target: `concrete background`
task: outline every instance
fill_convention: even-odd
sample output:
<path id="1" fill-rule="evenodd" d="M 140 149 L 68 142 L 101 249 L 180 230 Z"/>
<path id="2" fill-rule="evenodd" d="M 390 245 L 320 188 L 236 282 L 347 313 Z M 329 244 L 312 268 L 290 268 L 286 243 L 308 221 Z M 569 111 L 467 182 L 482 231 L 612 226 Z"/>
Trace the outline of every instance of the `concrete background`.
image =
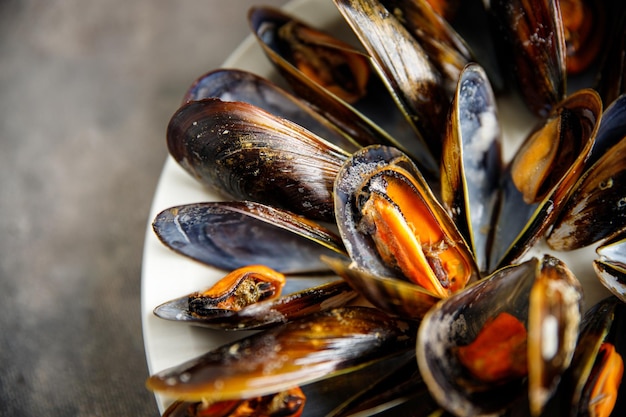
<path id="1" fill-rule="evenodd" d="M 245 13 L 253 1 L 188 0 L 166 1 L 3 0 L 0 7 L 0 416 L 154 416 L 159 414 L 152 395 L 143 387 L 147 372 L 140 322 L 140 282 L 143 240 L 151 201 L 166 154 L 164 131 L 186 88 L 198 76 L 218 66 L 249 32 Z M 283 0 L 263 0 L 262 4 L 283 5 Z"/>

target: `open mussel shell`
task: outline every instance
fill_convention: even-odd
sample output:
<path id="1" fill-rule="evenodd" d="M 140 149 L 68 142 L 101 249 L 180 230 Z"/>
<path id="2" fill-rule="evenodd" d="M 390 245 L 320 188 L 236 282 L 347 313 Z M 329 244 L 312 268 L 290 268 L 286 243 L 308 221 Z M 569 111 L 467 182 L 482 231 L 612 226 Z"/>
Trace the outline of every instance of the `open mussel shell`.
<path id="1" fill-rule="evenodd" d="M 500 415 L 522 396 L 528 395 L 531 413 L 537 416 L 556 387 L 573 354 L 581 316 L 582 290 L 579 283 L 560 261 L 547 255 L 540 261 L 535 258 L 520 264 L 507 267 L 438 303 L 423 319 L 418 335 L 417 356 L 420 371 L 431 393 L 441 406 L 458 416 Z M 527 336 L 524 341 L 524 332 L 510 336 L 520 337 L 519 343 L 504 346 L 494 340 L 479 352 L 484 359 L 504 368 L 504 374 L 496 377 L 485 371 L 481 374 L 472 373 L 460 356 L 460 348 L 473 345 L 488 323 L 502 316 L 511 318 L 526 329 Z"/>
<path id="2" fill-rule="evenodd" d="M 503 67 L 516 77 L 515 81 L 528 108 L 536 115 L 546 116 L 556 104 L 562 100 L 566 92 L 566 72 L 565 43 L 558 1 L 534 0 L 530 1 L 514 0 L 484 0 L 493 22 L 494 38 L 499 41 L 498 49 Z"/>
<path id="3" fill-rule="evenodd" d="M 599 95 L 592 89 L 582 89 L 569 96 L 556 106 L 547 118 L 541 121 L 535 129 L 531 131 L 514 156 L 502 180 L 500 200 L 498 210 L 498 222 L 495 228 L 490 261 L 490 270 L 498 269 L 520 259 L 533 243 L 543 236 L 552 224 L 572 193 L 596 144 L 597 133 L 602 115 L 602 104 Z"/>
<path id="4" fill-rule="evenodd" d="M 151 376 L 147 382 L 148 388 L 163 395 L 189 401 L 217 401 L 262 396 L 319 380 L 344 372 L 357 369 L 380 360 L 404 353 L 414 348 L 417 325 L 411 322 L 392 318 L 375 309 L 364 307 L 346 307 L 325 311 L 267 330 L 228 344 L 174 367 Z"/>
<path id="5" fill-rule="evenodd" d="M 594 260 L 593 266 L 600 281 L 609 291 L 621 300 L 626 303 L 626 236 L 623 235 L 597 248 L 596 252 L 599 256 L 599 259 Z"/>
<path id="6" fill-rule="evenodd" d="M 585 165 L 585 170 L 578 182 L 572 187 L 573 193 L 565 204 L 548 237 L 547 242 L 553 248 L 559 250 L 570 250 L 580 248 L 613 237 L 626 229 L 626 158 L 626 95 L 622 95 L 606 109 L 603 115 L 590 156 Z"/>
<path id="7" fill-rule="evenodd" d="M 179 164 L 195 178 L 207 186 L 238 200 L 251 200 L 286 209 L 311 218 L 333 221 L 332 188 L 336 174 L 348 155 L 345 151 L 327 142 L 300 126 L 287 120 L 274 116 L 255 106 L 242 102 L 226 102 L 215 98 L 188 102 L 176 111 L 169 123 L 167 130 L 167 141 L 169 152 Z"/>
<path id="8" fill-rule="evenodd" d="M 341 169 L 336 179 L 335 192 L 336 217 L 340 235 L 356 268 L 377 276 L 405 280 L 423 288 L 439 297 L 443 297 L 462 288 L 469 282 L 478 278 L 477 267 L 470 250 L 453 222 L 438 201 L 415 166 L 406 155 L 395 149 L 381 146 L 370 146 L 354 153 Z"/>
<path id="9" fill-rule="evenodd" d="M 242 202 L 219 202 L 197 203 L 172 207 L 160 212 L 153 221 L 153 228 L 158 238 L 167 246 L 178 253 L 212 266 L 226 270 L 231 270 L 253 264 L 263 264 L 282 273 L 304 273 L 328 271 L 328 267 L 319 259 L 321 255 L 334 256 L 345 256 L 345 250 L 339 237 L 328 229 L 310 220 L 286 211 L 257 203 L 241 201 Z"/>
<path id="10" fill-rule="evenodd" d="M 473 63 L 466 66 L 460 76 L 448 118 L 441 165 L 441 191 L 443 204 L 470 246 L 481 271 L 488 270 L 487 257 L 502 168 L 501 143 L 501 133 L 498 121 L 495 97 L 486 74 L 478 64 Z"/>
<path id="11" fill-rule="evenodd" d="M 445 90 L 442 75 L 436 67 L 426 51 L 403 24 L 378 0 L 335 0 L 336 5 L 373 60 L 375 68 L 419 137 L 436 160 L 440 159 L 442 138 L 450 96 Z"/>
<path id="12" fill-rule="evenodd" d="M 190 299 L 197 297 L 197 293 L 188 295 L 169 301 L 158 306 L 154 310 L 154 314 L 161 318 L 174 321 L 180 321 L 204 327 L 226 330 L 249 330 L 266 328 L 282 324 L 324 310 L 343 306 L 358 296 L 346 281 L 341 280 L 331 282 L 284 295 L 278 298 L 260 301 L 237 310 L 215 308 L 201 313 L 190 310 Z M 307 278 L 289 278 L 298 280 Z"/>
<path id="13" fill-rule="evenodd" d="M 293 122 L 347 151 L 353 152 L 358 147 L 352 138 L 343 132 L 304 102 L 270 81 L 253 73 L 236 69 L 217 69 L 202 76 L 195 81 L 185 94 L 183 102 L 194 101 L 211 98 L 217 98 L 224 101 L 245 102 L 263 109 L 274 115 Z"/>
<path id="14" fill-rule="evenodd" d="M 626 356 L 626 339 L 624 331 L 626 324 L 626 305 L 616 297 L 611 296 L 594 305 L 585 315 L 583 319 L 576 349 L 570 367 L 564 376 L 561 390 L 564 415 L 569 411 L 569 416 L 573 417 L 582 416 L 611 416 L 623 415 L 626 411 L 626 385 L 623 380 L 623 361 Z"/>
<path id="15" fill-rule="evenodd" d="M 367 71 L 371 71 L 371 58 L 346 43 L 280 10 L 269 7 L 253 7 L 249 13 L 250 26 L 267 56 L 297 95 L 307 102 L 319 113 L 329 120 L 356 143 L 362 146 L 377 144 L 393 145 L 410 154 L 430 176 L 437 179 L 437 167 L 423 143 L 419 141 L 403 113 L 399 110 L 380 79 L 374 75 L 369 76 L 362 96 L 349 103 L 337 93 L 337 88 L 329 88 L 328 83 L 311 74 L 309 68 L 318 68 L 318 71 L 327 73 L 329 79 L 335 78 L 336 86 L 356 84 L 349 78 L 358 76 L 353 70 L 345 71 L 351 67 L 361 67 L 363 62 L 367 63 Z M 285 38 L 284 28 L 295 28 L 302 29 L 306 36 L 299 39 Z M 335 68 L 331 67 L 332 62 L 343 63 Z M 350 65 L 354 60 L 359 65 Z M 325 59 L 318 59 L 319 55 Z"/>

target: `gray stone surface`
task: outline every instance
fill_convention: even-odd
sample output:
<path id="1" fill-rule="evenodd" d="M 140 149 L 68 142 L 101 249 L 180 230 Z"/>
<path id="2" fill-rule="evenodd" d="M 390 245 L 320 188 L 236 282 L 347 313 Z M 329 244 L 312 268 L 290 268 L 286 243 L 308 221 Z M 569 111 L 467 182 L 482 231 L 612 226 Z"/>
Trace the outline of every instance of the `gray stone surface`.
<path id="1" fill-rule="evenodd" d="M 0 3 L 0 270 L 0 416 L 158 416 L 153 396 L 143 387 L 147 373 L 140 322 L 140 283 L 142 248 L 149 207 L 166 154 L 164 129 L 191 80 L 220 64 L 248 32 L 246 11 L 253 1 L 188 0 L 86 1 L 6 0 Z M 263 0 L 264 4 L 282 5 L 285 1 Z"/>

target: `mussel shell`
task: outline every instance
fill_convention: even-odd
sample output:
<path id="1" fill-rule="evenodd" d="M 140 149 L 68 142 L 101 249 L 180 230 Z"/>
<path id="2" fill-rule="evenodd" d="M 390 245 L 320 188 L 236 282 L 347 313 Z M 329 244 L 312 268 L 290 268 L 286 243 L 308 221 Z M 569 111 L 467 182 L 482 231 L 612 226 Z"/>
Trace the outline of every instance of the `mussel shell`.
<path id="1" fill-rule="evenodd" d="M 225 102 L 215 98 L 185 103 L 171 118 L 167 131 L 167 141 L 169 152 L 179 164 L 195 178 L 207 186 L 238 200 L 251 200 L 286 209 L 310 218 L 334 221 L 332 191 L 335 176 L 348 154 L 301 127 L 287 120 L 274 116 L 259 108 L 243 102 Z"/>
<path id="2" fill-rule="evenodd" d="M 541 263 L 535 258 L 520 264 L 507 267 L 440 302 L 426 314 L 420 326 L 417 347 L 417 357 L 420 371 L 432 394 L 441 406 L 458 416 L 495 415 L 501 414 L 518 398 L 526 384 L 523 378 L 500 384 L 479 381 L 469 375 L 460 362 L 455 351 L 457 347 L 469 344 L 488 320 L 503 312 L 511 314 L 528 327 L 528 363 L 539 361 L 540 369 L 535 371 L 529 366 L 529 395 L 532 409 L 533 400 L 543 406 L 558 381 L 560 375 L 566 368 L 573 353 L 581 314 L 582 296 L 580 284 L 568 273 L 561 274 L 562 264 L 553 258 L 547 256 Z M 544 292 L 543 284 L 536 284 L 544 279 L 542 269 L 546 268 L 559 271 L 554 277 L 544 277 L 549 281 L 550 291 Z M 536 398 L 532 387 L 539 387 L 546 391 Z M 537 360 L 535 353 L 550 354 Z M 550 369 L 557 361 L 559 366 L 555 369 Z"/>
<path id="3" fill-rule="evenodd" d="M 360 368 L 370 363 L 407 352 L 414 347 L 417 324 L 392 318 L 375 309 L 363 307 L 346 307 L 322 312 L 285 324 L 228 344 L 174 367 L 151 376 L 147 382 L 148 388 L 161 394 L 194 401 L 202 400 L 215 401 L 261 396 L 284 390 L 297 385 L 302 385 Z"/>
<path id="4" fill-rule="evenodd" d="M 373 59 L 374 67 L 384 81 L 403 112 L 435 159 L 439 161 L 441 154 L 441 144 L 450 95 L 445 91 L 441 74 L 433 64 L 425 50 L 396 17 L 379 2 L 374 0 L 335 0 L 335 4 Z"/>
<path id="5" fill-rule="evenodd" d="M 513 180 L 512 168 L 526 170 L 531 174 L 536 166 L 525 167 L 519 160 L 517 165 L 511 163 L 506 171 L 501 185 L 500 206 L 498 210 L 498 223 L 494 231 L 494 238 L 489 262 L 490 270 L 497 269 L 519 260 L 532 245 L 545 234 L 565 205 L 584 169 L 585 164 L 593 150 L 602 115 L 602 106 L 601 99 L 595 91 L 590 89 L 583 89 L 569 96 L 554 108 L 549 117 L 542 121 L 529 135 L 514 158 L 518 158 L 532 140 L 542 141 L 551 146 L 559 146 L 558 150 L 552 150 L 556 156 L 544 169 L 547 174 L 536 187 L 537 191 L 534 202 L 527 203 L 524 196 Z M 553 137 L 551 133 L 556 128 L 559 138 Z M 533 157 L 531 152 L 529 159 L 533 163 Z M 528 181 L 536 179 L 532 175 Z"/>
<path id="6" fill-rule="evenodd" d="M 621 236 L 597 248 L 596 251 L 600 258 L 593 261 L 594 269 L 600 281 L 610 292 L 621 300 L 626 303 L 626 236 Z"/>
<path id="7" fill-rule="evenodd" d="M 267 56 L 294 91 L 300 97 L 357 143 L 362 146 L 377 144 L 391 145 L 399 148 L 410 154 L 425 172 L 433 178 L 438 178 L 436 163 L 429 154 L 425 144 L 415 138 L 415 134 L 403 113 L 399 111 L 393 99 L 379 78 L 374 76 L 370 77 L 367 95 L 355 103 L 349 104 L 330 92 L 297 68 L 276 41 L 280 27 L 291 22 L 315 29 L 300 20 L 277 9 L 269 7 L 252 7 L 248 17 L 253 32 Z M 346 44 L 340 48 L 343 53 L 364 56 L 360 51 L 350 47 Z"/>
<path id="8" fill-rule="evenodd" d="M 624 336 L 624 326 L 626 326 L 626 306 L 616 297 L 611 296 L 594 305 L 585 315 L 582 321 L 576 349 L 570 367 L 564 376 L 564 380 L 561 389 L 566 410 L 570 410 L 570 417 L 591 415 L 588 407 L 590 399 L 583 391 L 591 372 L 593 365 L 602 343 L 607 342 L 613 344 L 617 352 L 622 358 L 626 358 L 626 340 Z M 616 405 L 611 415 L 623 415 L 626 408 L 626 384 L 622 381 L 619 391 Z"/>
<path id="9" fill-rule="evenodd" d="M 380 255 L 372 238 L 360 224 L 362 215 L 358 207 L 373 176 L 378 174 L 395 176 L 399 182 L 406 182 L 414 191 L 414 198 L 422 204 L 432 217 L 431 221 L 436 222 L 446 241 L 450 243 L 463 258 L 463 262 L 469 272 L 468 280 L 475 280 L 478 274 L 475 262 L 467 245 L 443 207 L 439 203 L 416 167 L 406 155 L 396 149 L 382 146 L 371 146 L 355 152 L 342 168 L 336 179 L 335 194 L 336 217 L 340 235 L 352 260 L 357 268 L 381 277 L 405 278 L 393 266 L 387 265 Z M 455 284 L 462 287 L 466 282 Z"/>
<path id="10" fill-rule="evenodd" d="M 334 271 L 345 280 L 375 307 L 389 314 L 409 319 L 420 319 L 440 300 L 437 296 L 416 285 L 390 277 L 379 276 L 336 258 L 322 258 Z"/>
<path id="11" fill-rule="evenodd" d="M 231 270 L 254 264 L 263 264 L 283 273 L 301 273 L 319 271 L 328 271 L 328 267 L 318 259 L 323 254 L 330 256 L 344 256 L 345 251 L 339 237 L 323 226 L 289 212 L 256 203 L 255 202 L 215 202 L 190 204 L 168 208 L 157 215 L 153 222 L 153 228 L 158 238 L 168 247 L 181 254 L 209 265 L 226 270 Z"/>
<path id="12" fill-rule="evenodd" d="M 486 0 L 487 8 L 492 17 L 494 28 L 493 37 L 500 42 L 498 50 L 503 62 L 502 66 L 515 76 L 517 84 L 528 107 L 535 115 L 546 116 L 554 106 L 562 100 L 566 92 L 566 78 L 565 43 L 558 1 L 534 0 L 530 1 L 514 0 Z"/>
<path id="13" fill-rule="evenodd" d="M 621 95 L 604 113 L 596 137 L 596 141 L 582 176 L 573 188 L 573 192 L 555 223 L 547 241 L 552 248 L 559 250 L 570 250 L 580 248 L 615 236 L 626 228 L 626 165 L 626 95 Z"/>
<path id="14" fill-rule="evenodd" d="M 432 3 L 426 0 L 380 0 L 381 4 L 388 10 L 393 13 L 415 38 L 424 49 L 431 60 L 441 74 L 446 89 L 450 94 L 454 94 L 459 76 L 466 64 L 475 61 L 473 54 L 464 40 L 455 30 L 442 15 L 437 12 Z"/>
<path id="15" fill-rule="evenodd" d="M 478 64 L 473 63 L 466 66 L 460 76 L 448 119 L 441 166 L 441 188 L 443 204 L 468 243 L 471 247 L 481 272 L 488 270 L 487 257 L 502 166 L 501 145 L 501 134 L 499 126 L 495 98 L 486 74 Z"/>
<path id="16" fill-rule="evenodd" d="M 217 98 L 224 101 L 245 102 L 263 109 L 274 115 L 291 121 L 345 150 L 352 152 L 358 147 L 351 138 L 337 129 L 334 125 L 305 103 L 277 85 L 262 77 L 246 71 L 235 69 L 217 69 L 201 76 L 190 87 L 184 97 L 183 102 L 194 101 L 210 98 Z"/>
<path id="17" fill-rule="evenodd" d="M 357 293 L 344 281 L 335 281 L 282 296 L 277 299 L 258 302 L 237 311 L 222 309 L 217 309 L 209 315 L 202 316 L 195 314 L 189 310 L 189 296 L 185 296 L 169 301 L 158 306 L 154 310 L 154 314 L 163 319 L 175 321 L 180 321 L 204 327 L 225 330 L 249 330 L 267 328 L 295 320 L 310 314 L 324 310 L 343 306 L 356 297 Z"/>

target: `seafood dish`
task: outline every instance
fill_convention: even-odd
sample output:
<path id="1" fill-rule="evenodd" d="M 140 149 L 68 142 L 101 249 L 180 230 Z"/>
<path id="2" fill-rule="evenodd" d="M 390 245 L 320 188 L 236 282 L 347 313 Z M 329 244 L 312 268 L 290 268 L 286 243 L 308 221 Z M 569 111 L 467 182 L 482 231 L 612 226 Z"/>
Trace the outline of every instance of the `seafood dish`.
<path id="1" fill-rule="evenodd" d="M 179 201 L 155 199 L 147 249 L 172 261 L 171 276 L 150 277 L 156 270 L 143 268 L 144 338 L 159 327 L 162 346 L 173 350 L 168 363 L 152 361 L 146 385 L 159 399 L 163 416 L 460 416 L 614 416 L 626 414 L 626 384 L 622 384 L 626 351 L 626 6 L 587 0 L 446 0 L 326 0 L 323 7 L 302 2 L 280 9 L 257 5 L 247 15 L 256 56 L 251 69 L 226 64 L 193 79 L 168 123 L 164 141 L 177 183 L 188 195 Z M 204 341 L 176 350 L 190 334 Z M 326 10 L 318 22 L 306 7 Z M 176 293 L 169 292 L 170 281 L 180 283 Z"/>

